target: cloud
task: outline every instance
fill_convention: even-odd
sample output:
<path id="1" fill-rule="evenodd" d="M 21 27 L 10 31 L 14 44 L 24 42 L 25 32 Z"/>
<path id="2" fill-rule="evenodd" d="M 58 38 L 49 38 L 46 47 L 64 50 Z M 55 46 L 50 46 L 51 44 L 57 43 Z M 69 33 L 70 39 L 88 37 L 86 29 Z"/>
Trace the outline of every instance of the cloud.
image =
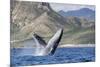
<path id="1" fill-rule="evenodd" d="M 94 10 L 95 10 L 95 6 L 93 5 L 81 5 L 75 4 L 77 5 L 73 4 L 64 4 L 60 3 L 62 4 L 58 3 L 50 3 L 50 5 L 52 8 L 53 9 L 56 11 L 60 11 L 61 10 L 66 11 L 77 10 L 83 8 L 88 8 Z"/>

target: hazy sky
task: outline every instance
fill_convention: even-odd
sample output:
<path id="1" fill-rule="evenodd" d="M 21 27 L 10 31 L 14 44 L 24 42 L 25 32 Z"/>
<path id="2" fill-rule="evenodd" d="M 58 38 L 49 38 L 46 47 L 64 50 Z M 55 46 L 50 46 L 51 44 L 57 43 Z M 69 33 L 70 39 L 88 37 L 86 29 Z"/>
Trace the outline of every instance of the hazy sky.
<path id="1" fill-rule="evenodd" d="M 81 5 L 69 4 L 63 4 L 59 3 L 61 4 L 57 3 L 52 3 L 50 4 L 53 10 L 54 9 L 55 11 L 59 11 L 62 10 L 68 12 L 66 11 L 77 10 L 83 8 L 89 8 L 93 10 L 95 10 L 95 6 L 91 5 Z"/>

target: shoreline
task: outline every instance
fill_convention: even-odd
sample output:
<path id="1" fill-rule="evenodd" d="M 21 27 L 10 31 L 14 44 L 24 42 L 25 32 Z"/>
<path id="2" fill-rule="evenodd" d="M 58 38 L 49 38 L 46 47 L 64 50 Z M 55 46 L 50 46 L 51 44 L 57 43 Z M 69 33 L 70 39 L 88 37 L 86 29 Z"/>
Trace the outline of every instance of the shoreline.
<path id="1" fill-rule="evenodd" d="M 95 44 L 80 44 L 82 45 L 78 44 L 80 45 L 74 44 L 66 44 L 64 45 L 59 45 L 58 48 L 70 48 L 68 47 L 72 48 L 83 47 L 95 47 Z M 34 47 L 9 47 L 12 48 L 36 48 Z"/>
<path id="2" fill-rule="evenodd" d="M 69 47 L 67 48 L 71 47 L 73 48 L 82 47 L 95 47 L 95 44 L 87 44 L 89 45 L 85 44 L 78 45 L 76 44 L 77 45 L 67 44 L 66 45 L 62 45 L 58 47 L 67 47 L 65 48 Z"/>

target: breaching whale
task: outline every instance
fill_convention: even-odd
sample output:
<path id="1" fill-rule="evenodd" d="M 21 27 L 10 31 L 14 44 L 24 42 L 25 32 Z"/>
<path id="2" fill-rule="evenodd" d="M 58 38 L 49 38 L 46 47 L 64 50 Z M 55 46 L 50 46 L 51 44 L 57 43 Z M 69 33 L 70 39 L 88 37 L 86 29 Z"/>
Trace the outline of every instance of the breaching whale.
<path id="1" fill-rule="evenodd" d="M 41 39 L 43 38 L 36 34 L 33 34 L 33 38 L 35 42 L 36 47 L 34 48 L 36 48 L 34 54 L 34 56 L 40 56 L 53 55 L 54 54 L 57 47 L 60 41 L 63 34 L 63 29 L 59 29 L 55 34 L 49 41 L 47 44 L 43 39 Z"/>

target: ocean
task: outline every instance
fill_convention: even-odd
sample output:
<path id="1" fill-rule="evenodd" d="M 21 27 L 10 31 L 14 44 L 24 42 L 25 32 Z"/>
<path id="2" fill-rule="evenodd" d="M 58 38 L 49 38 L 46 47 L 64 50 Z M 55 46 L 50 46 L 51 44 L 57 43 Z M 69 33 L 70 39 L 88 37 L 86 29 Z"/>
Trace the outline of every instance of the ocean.
<path id="1" fill-rule="evenodd" d="M 46 56 L 33 56 L 33 54 L 34 48 L 11 48 L 10 63 L 10 65 L 14 67 L 15 66 L 26 66 L 37 65 L 52 64 L 57 64 L 68 63 L 72 63 L 87 62 L 94 62 L 95 60 L 95 47 L 64 47 L 62 48 L 57 48 L 57 49 L 54 55 L 50 56 L 52 55 Z"/>

